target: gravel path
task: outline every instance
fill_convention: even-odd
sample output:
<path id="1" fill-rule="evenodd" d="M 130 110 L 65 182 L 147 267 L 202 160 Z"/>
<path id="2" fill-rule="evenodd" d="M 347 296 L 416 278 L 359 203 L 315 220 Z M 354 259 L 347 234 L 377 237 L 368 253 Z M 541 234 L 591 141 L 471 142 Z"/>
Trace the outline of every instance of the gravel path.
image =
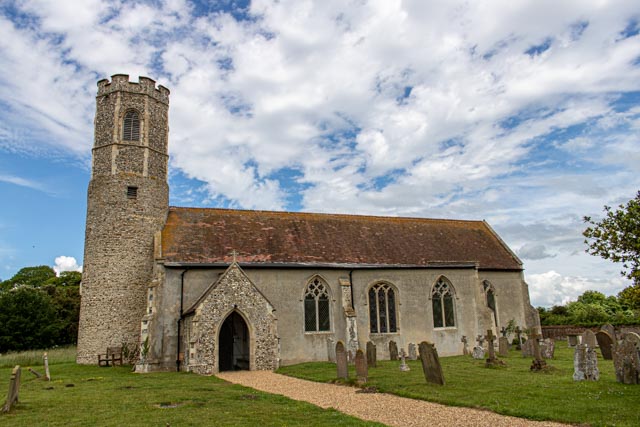
<path id="1" fill-rule="evenodd" d="M 357 388 L 302 380 L 277 374 L 269 371 L 238 371 L 219 373 L 218 377 L 224 380 L 266 392 L 283 395 L 295 400 L 306 401 L 323 408 L 333 408 L 339 411 L 362 419 L 379 422 L 392 426 L 485 426 L 489 427 L 508 426 L 561 426 L 565 424 L 532 421 L 496 414 L 492 412 L 468 408 L 454 407 L 381 393 L 356 393 Z"/>

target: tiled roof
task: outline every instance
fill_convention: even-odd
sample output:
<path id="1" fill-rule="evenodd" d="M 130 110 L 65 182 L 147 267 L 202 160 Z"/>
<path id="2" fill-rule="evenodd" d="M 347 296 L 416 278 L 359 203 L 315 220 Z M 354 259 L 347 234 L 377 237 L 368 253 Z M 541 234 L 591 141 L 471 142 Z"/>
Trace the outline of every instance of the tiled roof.
<path id="1" fill-rule="evenodd" d="M 162 234 L 162 255 L 166 264 L 215 264 L 230 263 L 233 259 L 232 251 L 237 251 L 237 261 L 242 264 L 264 265 L 275 264 L 323 265 L 409 266 L 450 265 L 476 265 L 483 269 L 521 270 L 522 266 L 518 259 L 484 221 L 473 221 L 303 213 L 171 207 Z"/>

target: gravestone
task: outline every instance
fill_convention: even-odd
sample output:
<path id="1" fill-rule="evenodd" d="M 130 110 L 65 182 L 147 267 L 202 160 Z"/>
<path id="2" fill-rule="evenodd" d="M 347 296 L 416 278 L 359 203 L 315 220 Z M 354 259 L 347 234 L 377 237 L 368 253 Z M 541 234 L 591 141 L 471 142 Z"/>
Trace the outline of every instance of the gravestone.
<path id="1" fill-rule="evenodd" d="M 613 352 L 613 360 L 617 381 L 626 384 L 640 384 L 640 335 L 631 332 L 625 334 L 623 339 L 618 343 Z"/>
<path id="2" fill-rule="evenodd" d="M 585 344 L 592 348 L 596 348 L 597 342 L 594 332 L 589 329 L 588 329 L 583 332 L 582 337 L 582 344 Z"/>
<path id="3" fill-rule="evenodd" d="M 336 362 L 336 355 L 335 348 L 336 350 L 334 339 L 331 337 L 327 337 L 327 347 L 328 361 L 334 363 Z"/>
<path id="4" fill-rule="evenodd" d="M 481 346 L 475 346 L 472 353 L 472 357 L 475 359 L 481 360 L 485 358 L 485 351 L 483 347 Z"/>
<path id="5" fill-rule="evenodd" d="M 509 342 L 508 338 L 503 336 L 499 338 L 498 344 L 498 355 L 501 357 L 507 357 L 508 355 L 509 346 Z"/>
<path id="6" fill-rule="evenodd" d="M 601 330 L 607 332 L 614 341 L 616 340 L 616 337 L 615 328 L 613 325 L 609 324 L 606 324 L 601 327 Z"/>
<path id="7" fill-rule="evenodd" d="M 480 335 L 479 334 L 476 338 L 476 342 L 477 341 L 479 346 L 484 347 L 484 340 L 485 340 L 484 336 Z"/>
<path id="8" fill-rule="evenodd" d="M 337 377 L 339 378 L 346 379 L 348 378 L 348 366 L 347 355 L 343 341 L 338 341 L 336 345 L 335 351 L 336 355 Z"/>
<path id="9" fill-rule="evenodd" d="M 507 337 L 507 331 L 505 327 L 503 326 L 500 331 L 502 335 L 502 337 Z"/>
<path id="10" fill-rule="evenodd" d="M 573 377 L 574 381 L 582 381 L 586 380 L 591 381 L 597 381 L 599 378 L 599 371 L 597 365 L 597 355 L 595 349 L 585 344 L 578 344 L 575 349 L 574 356 L 574 372 Z"/>
<path id="11" fill-rule="evenodd" d="M 567 340 L 569 349 L 570 348 L 576 347 L 579 343 L 580 345 L 579 338 L 580 334 L 567 334 Z"/>
<path id="12" fill-rule="evenodd" d="M 376 346 L 373 342 L 369 341 L 366 344 L 366 355 L 367 363 L 368 367 L 373 367 L 373 368 L 377 367 L 377 361 Z"/>
<path id="13" fill-rule="evenodd" d="M 392 340 L 392 341 L 389 342 L 389 348 L 390 360 L 394 360 L 392 361 L 398 360 L 398 350 L 396 342 Z"/>
<path id="14" fill-rule="evenodd" d="M 541 354 L 544 359 L 553 359 L 555 350 L 555 342 L 552 338 L 547 338 L 540 342 L 540 344 Z"/>
<path id="15" fill-rule="evenodd" d="M 51 381 L 50 370 L 49 371 L 48 355 L 46 351 L 43 356 L 43 360 L 45 369 L 45 378 L 47 381 Z"/>
<path id="16" fill-rule="evenodd" d="M 542 337 L 537 332 L 533 332 L 530 336 L 527 342 L 531 341 L 531 346 L 533 347 L 534 359 L 530 368 L 530 370 L 535 371 L 540 371 L 546 368 L 546 362 L 543 360 L 539 343 L 538 340 Z"/>
<path id="17" fill-rule="evenodd" d="M 358 349 L 356 352 L 355 360 L 356 376 L 358 383 L 366 383 L 368 378 L 368 368 L 366 359 L 362 350 Z"/>
<path id="18" fill-rule="evenodd" d="M 488 367 L 501 365 L 505 365 L 505 362 L 497 359 L 494 346 L 494 341 L 495 337 L 490 329 L 488 329 L 486 337 L 488 349 L 488 358 L 486 359 L 485 366 Z"/>
<path id="19" fill-rule="evenodd" d="M 608 360 L 612 360 L 613 354 L 614 340 L 608 332 L 604 330 L 601 330 L 596 333 L 596 339 L 602 355 L 603 359 Z"/>
<path id="20" fill-rule="evenodd" d="M 409 371 L 410 371 L 410 369 L 408 365 L 406 363 L 406 355 L 403 348 L 400 351 L 400 357 L 401 363 L 399 369 L 404 372 Z"/>
<path id="21" fill-rule="evenodd" d="M 532 337 L 528 337 L 528 338 L 523 344 L 522 342 L 521 349 L 522 357 L 533 357 L 534 355 L 533 343 L 533 339 L 530 338 Z"/>
<path id="22" fill-rule="evenodd" d="M 518 343 L 516 347 L 517 350 L 521 350 L 522 346 L 522 331 L 518 325 L 515 329 L 516 335 L 517 335 Z"/>
<path id="23" fill-rule="evenodd" d="M 463 344 L 463 355 L 468 355 L 469 353 L 468 343 L 467 340 L 466 336 L 462 336 L 461 341 Z"/>
<path id="24" fill-rule="evenodd" d="M 18 402 L 19 393 L 21 376 L 21 369 L 19 365 L 16 365 L 13 369 L 11 374 L 7 396 L 7 398 L 0 412 L 5 413 L 10 411 L 13 405 Z"/>
<path id="25" fill-rule="evenodd" d="M 422 365 L 426 381 L 432 383 L 444 385 L 444 377 L 435 345 L 424 341 L 419 344 L 419 355 Z"/>
<path id="26" fill-rule="evenodd" d="M 417 354 L 416 345 L 413 343 L 409 343 L 408 348 L 408 358 L 411 360 L 417 360 Z"/>

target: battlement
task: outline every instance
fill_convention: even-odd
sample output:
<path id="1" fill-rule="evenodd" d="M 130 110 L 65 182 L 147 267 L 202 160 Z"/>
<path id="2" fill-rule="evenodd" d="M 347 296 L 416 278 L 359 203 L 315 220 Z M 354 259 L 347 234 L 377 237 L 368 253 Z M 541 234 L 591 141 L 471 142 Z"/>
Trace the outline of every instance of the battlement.
<path id="1" fill-rule="evenodd" d="M 170 90 L 160 84 L 156 89 L 155 81 L 147 77 L 140 76 L 138 82 L 129 81 L 129 75 L 125 74 L 115 74 L 111 76 L 111 82 L 107 79 L 103 79 L 97 82 L 98 90 L 97 96 L 101 96 L 118 91 L 123 91 L 127 92 L 145 94 L 150 96 L 158 101 L 168 105 Z"/>

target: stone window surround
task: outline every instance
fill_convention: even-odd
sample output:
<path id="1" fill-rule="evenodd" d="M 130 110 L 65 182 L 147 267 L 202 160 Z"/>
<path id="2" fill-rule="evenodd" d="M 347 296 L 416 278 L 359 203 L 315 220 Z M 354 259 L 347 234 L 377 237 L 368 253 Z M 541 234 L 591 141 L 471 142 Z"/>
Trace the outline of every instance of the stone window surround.
<path id="1" fill-rule="evenodd" d="M 118 119 L 118 124 L 117 128 L 120 132 L 119 139 L 121 141 L 126 141 L 132 143 L 142 143 L 146 142 L 144 135 L 144 127 L 145 129 L 144 116 L 137 109 L 133 108 L 128 108 L 122 113 Z M 125 119 L 128 114 L 132 112 L 136 114 L 137 119 L 139 128 L 138 139 L 125 139 L 125 132 L 124 125 Z"/>
<path id="2" fill-rule="evenodd" d="M 313 274 L 310 278 L 306 280 L 301 299 L 299 300 L 302 304 L 302 331 L 304 335 L 330 335 L 334 334 L 334 324 L 332 316 L 334 312 L 334 305 L 336 301 L 332 296 L 332 291 L 328 281 L 320 274 Z M 305 313 L 304 302 L 309 286 L 315 279 L 317 279 L 322 282 L 328 297 L 329 305 L 329 329 L 321 331 L 305 331 Z"/>
<path id="3" fill-rule="evenodd" d="M 459 298 L 451 281 L 444 275 L 440 275 L 431 287 L 431 291 L 428 299 L 431 303 L 429 308 L 427 312 L 431 311 L 431 317 L 434 321 L 433 303 L 433 295 L 434 289 L 437 283 L 443 280 L 447 283 L 454 303 L 453 306 L 453 315 L 455 324 L 452 326 L 447 326 L 444 318 L 443 318 L 443 322 L 445 326 L 437 327 L 435 325 L 435 321 L 433 324 L 433 329 L 439 331 L 446 331 L 448 330 L 453 331 L 458 329 L 457 312 L 457 304 L 454 302 L 460 299 Z M 445 315 L 444 310 L 444 303 L 443 306 L 443 316 Z"/>
<path id="4" fill-rule="evenodd" d="M 364 307 L 368 307 L 368 316 L 369 320 L 368 325 L 368 332 L 371 337 L 378 337 L 400 335 L 401 331 L 400 324 L 400 317 L 399 308 L 401 304 L 399 300 L 399 289 L 392 282 L 385 280 L 375 280 L 370 282 L 366 288 Z M 392 289 L 394 294 L 395 312 L 395 324 L 396 330 L 392 332 L 371 332 L 371 313 L 369 305 L 369 293 L 372 288 L 378 285 L 385 285 Z"/>

